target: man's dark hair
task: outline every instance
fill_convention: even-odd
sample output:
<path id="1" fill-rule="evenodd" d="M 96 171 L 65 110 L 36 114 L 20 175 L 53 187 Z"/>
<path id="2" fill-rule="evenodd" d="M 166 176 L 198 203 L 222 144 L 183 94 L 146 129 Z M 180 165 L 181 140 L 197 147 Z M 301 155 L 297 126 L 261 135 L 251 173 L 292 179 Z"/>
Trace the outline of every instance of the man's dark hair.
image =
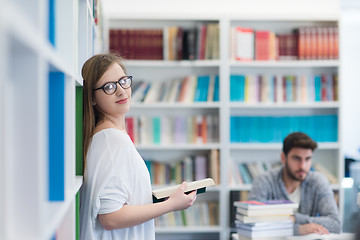
<path id="1" fill-rule="evenodd" d="M 297 147 L 299 148 L 310 149 L 313 151 L 317 148 L 317 143 L 310 138 L 309 136 L 304 133 L 300 132 L 294 132 L 290 134 L 284 139 L 283 146 L 283 151 L 286 157 L 287 155 L 291 149 Z"/>

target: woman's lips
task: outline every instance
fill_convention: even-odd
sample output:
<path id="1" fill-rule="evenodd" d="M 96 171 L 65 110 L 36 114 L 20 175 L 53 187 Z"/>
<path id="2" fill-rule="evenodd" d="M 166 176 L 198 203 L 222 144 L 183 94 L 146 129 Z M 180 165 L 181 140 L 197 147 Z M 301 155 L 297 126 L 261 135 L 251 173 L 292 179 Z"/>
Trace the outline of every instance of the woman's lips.
<path id="1" fill-rule="evenodd" d="M 122 104 L 126 103 L 128 99 L 126 98 L 116 101 L 117 102 L 115 103 Z"/>

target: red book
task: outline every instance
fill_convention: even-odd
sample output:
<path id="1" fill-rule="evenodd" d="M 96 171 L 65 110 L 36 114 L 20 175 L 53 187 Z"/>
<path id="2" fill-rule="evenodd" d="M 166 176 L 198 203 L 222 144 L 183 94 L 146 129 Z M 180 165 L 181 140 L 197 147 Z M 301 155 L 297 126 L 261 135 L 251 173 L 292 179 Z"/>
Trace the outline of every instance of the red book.
<path id="1" fill-rule="evenodd" d="M 311 53 L 310 58 L 313 59 L 317 59 L 317 32 L 315 27 L 311 27 L 310 33 L 311 43 Z"/>
<path id="2" fill-rule="evenodd" d="M 321 77 L 321 101 L 326 101 L 328 100 L 327 95 L 327 76 L 326 74 L 322 74 Z"/>
<path id="3" fill-rule="evenodd" d="M 305 53 L 306 47 L 305 30 L 302 26 L 301 28 L 299 28 L 297 32 L 298 36 L 298 56 L 300 60 L 304 60 L 306 56 L 306 51 Z"/>
<path id="4" fill-rule="evenodd" d="M 207 32 L 207 27 L 206 25 L 202 25 L 201 27 L 200 38 L 199 44 L 200 42 L 199 49 L 199 55 L 198 59 L 200 60 L 204 60 L 205 58 L 205 49 L 207 38 L 206 40 Z"/>
<path id="5" fill-rule="evenodd" d="M 339 50 L 338 35 L 338 28 L 336 27 L 334 27 L 334 37 L 333 35 L 334 39 L 334 59 L 338 59 L 339 55 Z"/>
<path id="6" fill-rule="evenodd" d="M 268 31 L 256 31 L 255 34 L 255 59 L 258 60 L 269 60 L 270 58 L 270 32 Z"/>
<path id="7" fill-rule="evenodd" d="M 201 129 L 202 127 L 201 131 L 202 141 L 203 143 L 207 143 L 207 120 L 205 115 L 203 115 L 202 118 Z"/>
<path id="8" fill-rule="evenodd" d="M 328 36 L 329 42 L 328 40 L 329 45 L 328 52 L 329 59 L 334 59 L 336 55 L 335 52 L 335 29 L 333 27 L 329 27 L 328 30 Z"/>
<path id="9" fill-rule="evenodd" d="M 125 122 L 126 130 L 133 143 L 135 143 L 134 132 L 134 118 L 132 117 L 126 117 Z"/>
<path id="10" fill-rule="evenodd" d="M 181 27 L 179 27 L 177 32 L 176 41 L 176 60 L 182 60 L 183 58 L 182 51 L 183 53 L 183 28 Z"/>

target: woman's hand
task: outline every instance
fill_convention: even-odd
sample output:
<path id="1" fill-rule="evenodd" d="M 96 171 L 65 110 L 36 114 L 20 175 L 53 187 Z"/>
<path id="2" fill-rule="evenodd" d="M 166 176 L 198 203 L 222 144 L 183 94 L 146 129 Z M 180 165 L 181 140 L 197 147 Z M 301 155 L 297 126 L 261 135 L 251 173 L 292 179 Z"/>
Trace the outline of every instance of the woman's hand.
<path id="1" fill-rule="evenodd" d="M 186 182 L 183 182 L 175 192 L 171 194 L 167 201 L 168 201 L 169 204 L 171 204 L 173 211 L 181 210 L 186 209 L 193 205 L 193 204 L 196 199 L 196 190 L 195 190 L 188 194 L 185 194 L 184 190 L 185 191 L 187 184 Z"/>

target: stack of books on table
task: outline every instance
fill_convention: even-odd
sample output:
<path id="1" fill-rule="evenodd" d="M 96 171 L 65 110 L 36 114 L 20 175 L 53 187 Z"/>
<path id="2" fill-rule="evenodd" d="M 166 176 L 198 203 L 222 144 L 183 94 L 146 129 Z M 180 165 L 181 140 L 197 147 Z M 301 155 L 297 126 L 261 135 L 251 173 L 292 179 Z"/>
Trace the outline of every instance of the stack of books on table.
<path id="1" fill-rule="evenodd" d="M 236 215 L 235 224 L 237 233 L 232 235 L 233 240 L 237 239 L 244 240 L 252 239 L 254 240 L 258 240 L 281 239 L 281 237 L 292 236 L 294 231 L 294 226 L 292 216 L 294 214 L 294 210 L 298 208 L 298 204 L 290 201 L 282 200 L 270 200 L 261 202 L 257 201 L 235 201 L 234 205 L 236 208 Z"/>

